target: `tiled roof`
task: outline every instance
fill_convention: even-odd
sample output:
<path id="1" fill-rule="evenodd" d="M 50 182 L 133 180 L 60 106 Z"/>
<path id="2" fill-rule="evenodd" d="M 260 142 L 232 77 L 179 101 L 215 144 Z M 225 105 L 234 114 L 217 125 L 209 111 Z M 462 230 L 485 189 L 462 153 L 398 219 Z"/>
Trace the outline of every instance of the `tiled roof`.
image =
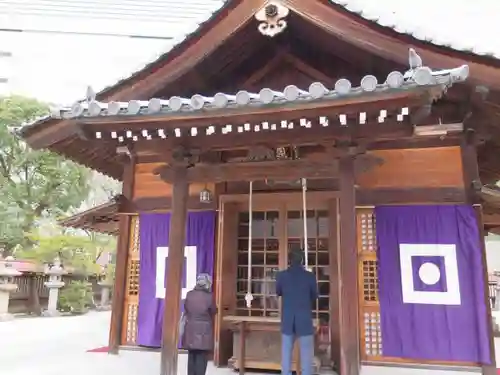
<path id="1" fill-rule="evenodd" d="M 343 7 L 347 10 L 379 25 L 393 29 L 402 34 L 407 34 L 417 39 L 437 45 L 448 47 L 455 50 L 469 52 L 479 55 L 486 55 L 500 58 L 500 40 L 497 36 L 500 32 L 500 24 L 497 17 L 500 13 L 500 2 L 489 0 L 421 0 L 414 2 L 395 0 L 329 0 Z"/>
<path id="2" fill-rule="evenodd" d="M 382 26 L 390 28 L 402 34 L 408 35 L 417 39 L 461 51 L 500 58 L 500 39 L 492 36 L 500 33 L 500 24 L 494 19 L 500 12 L 500 2 L 489 0 L 443 0 L 439 1 L 431 0 L 420 0 L 417 5 L 398 0 L 328 0 L 335 4 L 341 6 L 350 12 Z M 198 23 L 194 23 L 185 35 L 178 36 L 175 40 L 172 47 L 157 56 L 156 59 L 139 70 L 120 80 L 115 85 L 119 84 L 151 66 L 196 32 L 201 26 L 225 8 L 232 0 L 202 0 L 198 0 L 211 2 L 212 6 L 204 15 L 200 14 L 196 19 Z M 24 127 L 23 131 L 49 119 L 51 117 L 46 117 L 37 120 L 29 125 Z M 113 86 L 104 89 L 100 94 L 104 93 Z"/>
<path id="3" fill-rule="evenodd" d="M 500 24 L 496 20 L 496 15 L 500 14 L 500 2 L 489 0 L 478 0 L 474 1 L 466 0 L 420 0 L 418 6 L 410 5 L 406 2 L 398 0 L 329 0 L 334 4 L 342 6 L 346 10 L 363 18 L 412 37 L 427 42 L 461 51 L 500 58 L 500 39 L 490 36 L 500 34 Z M 186 35 L 177 37 L 173 44 L 174 48 L 192 35 L 205 23 L 222 11 L 232 0 L 221 0 L 219 8 L 214 7 L 203 17 L 197 18 L 200 22 L 194 26 Z M 117 84 L 148 68 L 156 59 L 142 69 L 121 80 Z M 170 51 L 170 49 L 157 57 L 158 60 Z"/>
<path id="4" fill-rule="evenodd" d="M 429 86 L 442 85 L 444 89 L 456 82 L 462 82 L 468 77 L 469 69 L 467 65 L 451 69 L 434 71 L 427 67 L 421 66 L 422 61 L 412 48 L 409 52 L 409 63 L 411 67 L 405 74 L 395 71 L 390 73 L 384 82 L 378 83 L 376 77 L 372 75 L 367 75 L 363 77 L 359 86 L 355 86 L 348 80 L 344 78 L 337 81 L 333 89 L 326 88 L 321 82 L 312 83 L 307 90 L 302 90 L 293 85 L 287 86 L 281 93 L 269 88 L 264 88 L 258 93 L 250 93 L 246 91 L 240 91 L 233 95 L 221 93 L 209 98 L 196 94 L 189 98 L 183 98 L 175 96 L 167 100 L 155 98 L 147 101 L 132 100 L 128 102 L 118 102 L 102 103 L 95 100 L 94 94 L 90 91 L 86 102 L 77 102 L 70 108 L 64 108 L 53 111 L 53 116 L 59 118 L 68 118 L 167 114 L 183 112 L 210 111 L 224 108 L 233 109 L 238 109 L 249 106 L 253 107 L 269 105 L 285 105 L 293 102 L 300 103 L 316 100 L 326 100 L 330 101 L 354 96 L 367 95 L 390 91 L 407 90 L 420 86 Z M 415 58 L 419 61 L 416 67 L 412 62 Z"/>

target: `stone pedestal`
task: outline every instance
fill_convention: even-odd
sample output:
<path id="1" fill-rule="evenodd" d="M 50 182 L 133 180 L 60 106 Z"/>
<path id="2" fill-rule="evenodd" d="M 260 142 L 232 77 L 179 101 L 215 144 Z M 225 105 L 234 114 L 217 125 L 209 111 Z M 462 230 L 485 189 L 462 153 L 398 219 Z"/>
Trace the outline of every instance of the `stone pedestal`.
<path id="1" fill-rule="evenodd" d="M 113 284 L 111 280 L 106 279 L 102 281 L 101 281 L 97 284 L 101 286 L 101 296 L 99 308 L 101 310 L 107 310 L 111 309 L 110 298 L 110 294 Z"/>
<path id="2" fill-rule="evenodd" d="M 62 266 L 59 258 L 56 258 L 51 266 L 48 266 L 45 271 L 45 274 L 49 276 L 49 281 L 45 282 L 44 284 L 49 290 L 48 309 L 42 314 L 45 316 L 59 316 L 60 314 L 57 308 L 59 291 L 65 284 L 62 280 L 62 275 L 66 273 Z"/>
<path id="3" fill-rule="evenodd" d="M 9 301 L 11 293 L 17 290 L 18 286 L 14 282 L 14 277 L 22 274 L 13 268 L 11 263 L 7 260 L 3 261 L 0 261 L 0 321 L 5 321 L 10 320 L 14 317 L 8 312 Z"/>

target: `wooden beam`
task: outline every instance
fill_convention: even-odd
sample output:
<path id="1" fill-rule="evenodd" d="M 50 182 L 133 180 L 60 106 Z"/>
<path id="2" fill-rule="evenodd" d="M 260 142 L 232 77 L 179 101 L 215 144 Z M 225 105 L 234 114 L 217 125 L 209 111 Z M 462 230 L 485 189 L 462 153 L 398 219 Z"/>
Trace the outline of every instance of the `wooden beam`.
<path id="1" fill-rule="evenodd" d="M 354 165 L 354 159 L 351 157 L 347 157 L 340 160 L 339 170 L 340 172 L 340 203 L 339 207 L 340 219 L 340 309 L 340 361 L 339 372 L 344 375 L 359 375 L 360 367 L 360 350 L 358 316 L 358 297 L 356 227 L 356 203 Z"/>
<path id="2" fill-rule="evenodd" d="M 461 135 L 450 134 L 444 137 L 418 137 L 413 135 L 407 138 L 401 138 L 390 140 L 375 140 L 368 143 L 367 148 L 369 150 L 378 150 L 401 149 L 429 148 L 459 146 L 461 143 Z"/>
<path id="3" fill-rule="evenodd" d="M 267 178 L 281 180 L 295 180 L 301 178 L 319 178 L 328 176 L 335 177 L 338 172 L 338 163 L 336 160 L 326 161 L 314 161 L 298 159 L 299 160 L 283 160 L 264 162 L 230 163 L 210 166 L 206 165 L 195 166 L 186 170 L 187 182 L 208 183 L 212 182 L 249 181 L 262 180 Z M 168 183 L 173 183 L 175 176 L 175 170 L 167 165 L 159 168 L 155 173 L 158 173 L 162 180 Z"/>
<path id="4" fill-rule="evenodd" d="M 482 213 L 482 209 L 479 204 L 474 207 L 476 215 L 479 234 L 479 240 L 481 247 L 483 274 L 483 281 L 484 301 L 486 308 L 486 316 L 485 318 L 487 323 L 491 364 L 482 366 L 482 375 L 494 375 L 498 374 L 496 367 L 496 362 L 495 345 L 492 318 L 491 308 L 488 285 L 489 279 L 486 254 L 485 242 L 484 238 L 487 234 L 484 229 L 484 226 Z"/>
<path id="5" fill-rule="evenodd" d="M 395 204 L 414 204 L 437 203 L 459 204 L 466 202 L 465 188 L 455 187 L 441 187 L 439 188 L 394 188 L 356 189 L 356 206 L 363 206 L 388 205 Z M 130 212 L 169 211 L 172 207 L 172 197 L 158 196 L 160 197 L 148 197 L 135 199 L 132 203 L 133 208 Z M 199 203 L 199 196 L 190 196 L 188 199 L 188 210 L 212 210 L 217 209 L 217 202 L 208 203 Z M 248 183 L 242 183 L 243 189 L 231 190 L 230 195 L 246 196 L 248 193 Z M 282 192 L 270 191 L 260 193 L 265 195 L 282 194 L 288 194 Z M 309 180 L 308 187 L 313 184 L 313 180 Z M 221 193 L 221 198 L 225 200 L 226 195 Z M 332 187 L 329 191 L 336 191 L 336 187 Z M 312 191 L 307 194 L 313 194 L 316 192 Z"/>
<path id="6" fill-rule="evenodd" d="M 466 196 L 465 189 L 460 187 L 421 188 L 389 188 L 367 189 L 359 189 L 356 193 L 356 206 L 369 206 L 399 204 L 417 204 L 436 203 L 441 204 L 446 203 L 451 204 L 462 203 L 466 203 Z"/>
<path id="7" fill-rule="evenodd" d="M 217 134 L 206 136 L 202 135 L 195 137 L 142 140 L 133 143 L 133 148 L 140 158 L 142 153 L 149 152 L 148 158 L 152 159 L 151 151 L 158 154 L 182 144 L 188 147 L 203 150 L 218 151 L 232 149 L 247 149 L 254 146 L 267 145 L 278 147 L 282 146 L 315 144 L 328 142 L 332 143 L 338 140 L 365 140 L 373 142 L 379 140 L 393 140 L 413 136 L 413 127 L 408 123 L 389 122 L 387 123 L 372 123 L 350 127 L 331 126 L 325 127 L 306 128 L 298 126 L 293 129 L 282 129 L 274 131 L 246 132 L 248 133 Z"/>
<path id="8" fill-rule="evenodd" d="M 180 307 L 185 240 L 186 234 L 188 189 L 189 185 L 186 178 L 186 169 L 182 167 L 178 167 L 176 171 L 173 187 L 172 197 L 173 203 L 169 233 L 169 249 L 166 282 L 165 302 L 166 300 L 163 317 L 161 361 L 160 375 L 178 375 L 177 364 L 179 336 Z"/>
<path id="9" fill-rule="evenodd" d="M 328 85 L 334 83 L 333 79 L 327 75 L 306 63 L 301 59 L 295 56 L 288 52 L 284 56 L 285 60 L 291 64 L 299 71 L 303 73 L 311 78 L 324 84 L 324 85 Z"/>
<path id="10" fill-rule="evenodd" d="M 121 340 L 123 328 L 125 296 L 126 290 L 129 247 L 131 227 L 131 216 L 121 216 L 119 222 L 119 227 L 116 257 L 116 266 L 112 305 L 112 311 L 109 336 L 109 353 L 114 354 L 118 354 L 119 346 L 122 344 Z M 132 157 L 125 166 L 123 175 L 122 194 L 125 199 L 132 199 L 134 180 L 135 161 Z"/>
<path id="11" fill-rule="evenodd" d="M 286 53 L 284 50 L 279 50 L 275 56 L 268 62 L 263 66 L 248 77 L 240 86 L 243 87 L 249 87 L 253 85 L 264 77 L 273 70 L 279 67 L 283 63 L 284 57 Z"/>
<path id="12" fill-rule="evenodd" d="M 138 198 L 133 201 L 131 205 L 132 208 L 133 209 L 127 212 L 149 212 L 161 210 L 164 211 L 171 210 L 173 202 L 173 197 L 160 196 L 158 197 L 150 197 Z M 200 202 L 200 199 L 198 195 L 194 196 L 189 196 L 187 199 L 187 209 L 190 211 L 217 210 L 217 202 L 215 198 L 212 202 L 208 203 Z"/>

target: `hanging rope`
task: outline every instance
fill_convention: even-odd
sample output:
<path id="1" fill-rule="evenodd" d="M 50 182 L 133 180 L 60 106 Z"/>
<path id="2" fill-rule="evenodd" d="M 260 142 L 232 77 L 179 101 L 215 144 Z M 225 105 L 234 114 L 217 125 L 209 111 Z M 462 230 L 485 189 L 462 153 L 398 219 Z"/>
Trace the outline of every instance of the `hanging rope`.
<path id="1" fill-rule="evenodd" d="M 307 205 L 306 198 L 307 184 L 307 180 L 304 178 L 301 179 L 302 187 L 302 192 L 303 214 L 303 222 L 304 244 L 304 265 L 307 270 L 308 268 L 308 241 L 307 220 Z"/>
<path id="2" fill-rule="evenodd" d="M 247 308 L 251 308 L 253 298 L 251 285 L 252 263 L 252 235 L 253 213 L 253 181 L 250 181 L 249 190 L 249 204 L 248 208 L 249 216 L 249 223 L 248 246 L 248 254 L 247 287 L 247 293 L 245 297 Z"/>

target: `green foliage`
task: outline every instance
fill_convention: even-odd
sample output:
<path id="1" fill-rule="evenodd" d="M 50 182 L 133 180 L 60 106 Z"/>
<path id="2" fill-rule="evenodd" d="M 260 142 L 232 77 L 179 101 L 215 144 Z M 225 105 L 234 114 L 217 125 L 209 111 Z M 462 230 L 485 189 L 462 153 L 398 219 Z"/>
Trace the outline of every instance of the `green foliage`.
<path id="1" fill-rule="evenodd" d="M 16 252 L 16 257 L 24 259 L 30 259 L 40 263 L 51 263 L 56 257 L 60 258 L 65 268 L 70 269 L 83 276 L 87 276 L 93 274 L 101 274 L 103 268 L 97 263 L 100 256 L 105 252 L 114 252 L 116 248 L 114 237 L 92 233 L 85 235 L 69 234 L 61 232 L 47 235 L 34 234 L 29 236 L 31 242 L 35 244 L 33 247 L 29 247 Z"/>
<path id="2" fill-rule="evenodd" d="M 25 233 L 33 232 L 39 218 L 49 216 L 56 217 L 64 213 L 72 207 L 79 206 L 87 196 L 89 191 L 88 177 L 90 173 L 85 169 L 51 152 L 31 149 L 21 140 L 12 134 L 12 129 L 32 120 L 48 112 L 47 106 L 33 99 L 16 96 L 0 98 L 0 247 L 10 254 L 18 245 L 26 249 L 30 243 Z"/>
<path id="3" fill-rule="evenodd" d="M 72 281 L 62 289 L 60 294 L 58 303 L 59 305 L 59 310 L 65 312 L 70 312 L 76 314 L 81 314 L 87 311 L 87 309 L 91 306 L 92 302 L 92 298 L 93 292 L 90 284 L 85 281 Z"/>

